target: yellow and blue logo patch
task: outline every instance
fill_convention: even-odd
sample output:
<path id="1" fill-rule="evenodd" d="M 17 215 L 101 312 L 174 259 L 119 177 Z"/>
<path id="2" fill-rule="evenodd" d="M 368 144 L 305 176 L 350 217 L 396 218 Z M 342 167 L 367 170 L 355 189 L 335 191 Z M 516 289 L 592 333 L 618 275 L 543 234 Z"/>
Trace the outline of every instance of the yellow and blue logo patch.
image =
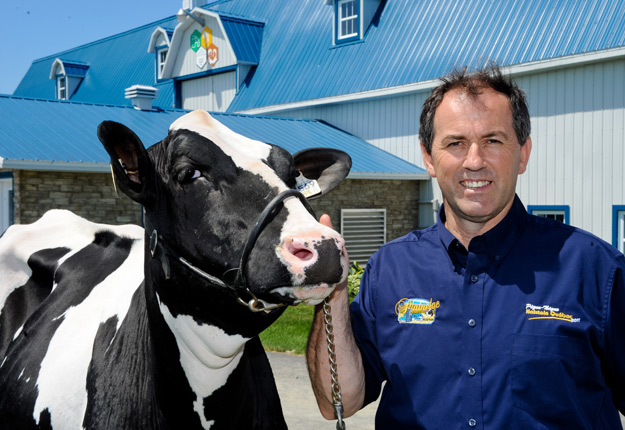
<path id="1" fill-rule="evenodd" d="M 440 307 L 440 301 L 436 301 L 418 298 L 403 298 L 395 305 L 395 313 L 397 314 L 398 322 L 402 324 L 432 324 L 435 322 L 437 309 Z"/>

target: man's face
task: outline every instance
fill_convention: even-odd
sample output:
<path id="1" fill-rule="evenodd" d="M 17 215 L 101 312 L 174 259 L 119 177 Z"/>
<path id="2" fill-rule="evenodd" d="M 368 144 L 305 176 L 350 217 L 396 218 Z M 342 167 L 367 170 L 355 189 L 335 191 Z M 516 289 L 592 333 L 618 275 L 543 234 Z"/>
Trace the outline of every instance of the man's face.
<path id="1" fill-rule="evenodd" d="M 447 222 L 454 225 L 484 232 L 496 225 L 507 213 L 514 199 L 517 176 L 525 171 L 531 149 L 531 141 L 529 137 L 523 146 L 519 145 L 513 126 L 512 113 L 508 97 L 491 89 L 485 89 L 476 98 L 458 90 L 452 90 L 445 95 L 434 116 L 434 136 L 431 153 L 427 153 L 422 144 L 422 152 L 428 173 L 437 179 L 443 195 Z"/>

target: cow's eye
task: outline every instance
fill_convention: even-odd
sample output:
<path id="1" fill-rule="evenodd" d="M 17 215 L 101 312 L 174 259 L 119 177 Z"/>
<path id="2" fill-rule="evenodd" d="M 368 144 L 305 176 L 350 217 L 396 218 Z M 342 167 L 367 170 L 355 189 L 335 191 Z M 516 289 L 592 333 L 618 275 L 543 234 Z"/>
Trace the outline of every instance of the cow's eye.
<path id="1" fill-rule="evenodd" d="M 179 174 L 178 175 L 178 181 L 183 184 L 191 181 L 200 177 L 201 176 L 201 172 L 199 170 L 191 168 L 186 168 L 182 170 L 181 170 Z"/>

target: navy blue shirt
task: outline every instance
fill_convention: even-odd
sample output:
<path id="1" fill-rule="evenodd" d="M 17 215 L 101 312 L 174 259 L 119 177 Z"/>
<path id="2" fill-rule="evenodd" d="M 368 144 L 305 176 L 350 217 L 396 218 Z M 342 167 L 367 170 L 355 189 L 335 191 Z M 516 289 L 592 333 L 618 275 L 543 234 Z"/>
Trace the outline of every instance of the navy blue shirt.
<path id="1" fill-rule="evenodd" d="M 444 227 L 444 218 L 428 229 L 413 232 L 383 246 L 369 261 L 362 280 L 360 293 L 351 306 L 354 333 L 365 362 L 366 385 L 365 404 L 375 400 L 380 392 L 382 382 L 386 380 L 376 417 L 376 429 L 473 429 L 621 429 L 617 409 L 625 411 L 625 257 L 614 248 L 591 234 L 556 221 L 529 215 L 517 196 L 510 212 L 496 227 L 472 240 L 468 250 Z"/>

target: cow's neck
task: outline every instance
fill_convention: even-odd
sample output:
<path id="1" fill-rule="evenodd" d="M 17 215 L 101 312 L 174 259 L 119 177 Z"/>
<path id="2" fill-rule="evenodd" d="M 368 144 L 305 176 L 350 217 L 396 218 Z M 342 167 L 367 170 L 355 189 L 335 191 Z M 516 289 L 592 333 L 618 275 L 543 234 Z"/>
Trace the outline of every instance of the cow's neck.
<path id="1" fill-rule="evenodd" d="M 206 324 L 198 324 L 191 316 L 181 315 L 173 317 L 166 305 L 161 302 L 160 309 L 166 323 L 174 334 L 180 355 L 180 363 L 190 387 L 196 397 L 192 407 L 198 415 L 204 428 L 210 428 L 211 422 L 206 420 L 204 410 L 204 399 L 209 397 L 226 384 L 229 377 L 237 367 L 242 357 L 245 343 L 250 340 L 239 335 L 228 335 L 218 327 Z"/>
<path id="2" fill-rule="evenodd" d="M 228 334 L 215 325 L 198 323 L 192 316 L 172 312 L 163 297 L 158 294 L 158 284 L 163 288 L 181 291 L 189 286 L 163 280 L 159 263 L 151 264 L 146 264 L 146 293 L 148 304 L 148 311 L 155 350 L 155 364 L 159 403 L 179 416 L 181 409 L 188 410 L 190 421 L 198 420 L 206 430 L 211 427 L 211 420 L 205 418 L 205 400 L 226 384 L 228 378 L 238 366 L 244 354 L 245 345 L 249 338 L 234 334 Z M 175 407 L 171 406 L 173 401 L 179 404 Z"/>

